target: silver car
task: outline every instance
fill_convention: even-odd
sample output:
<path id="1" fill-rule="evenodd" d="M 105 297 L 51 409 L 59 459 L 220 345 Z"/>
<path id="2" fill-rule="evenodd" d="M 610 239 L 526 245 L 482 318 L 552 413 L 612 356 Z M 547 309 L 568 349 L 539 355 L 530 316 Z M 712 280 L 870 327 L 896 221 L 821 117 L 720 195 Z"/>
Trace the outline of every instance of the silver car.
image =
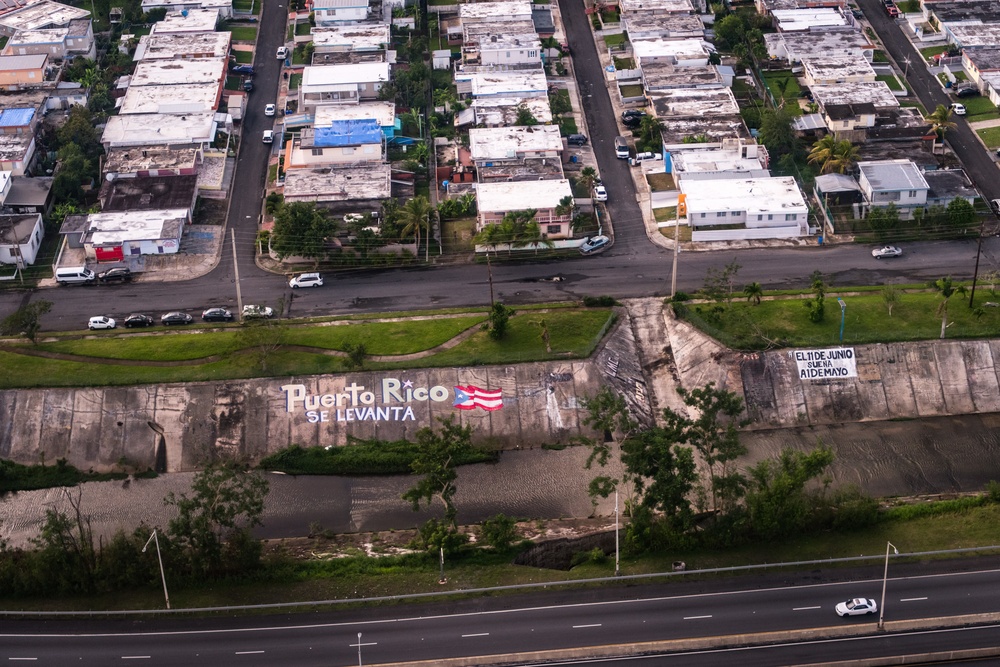
<path id="1" fill-rule="evenodd" d="M 904 254 L 900 248 L 893 246 L 884 246 L 872 250 L 872 256 L 876 259 L 898 257 Z"/>
<path id="2" fill-rule="evenodd" d="M 863 598 L 856 598 L 844 602 L 838 603 L 835 608 L 837 614 L 842 617 L 847 616 L 866 615 L 875 614 L 877 610 L 877 605 L 875 599 Z"/>

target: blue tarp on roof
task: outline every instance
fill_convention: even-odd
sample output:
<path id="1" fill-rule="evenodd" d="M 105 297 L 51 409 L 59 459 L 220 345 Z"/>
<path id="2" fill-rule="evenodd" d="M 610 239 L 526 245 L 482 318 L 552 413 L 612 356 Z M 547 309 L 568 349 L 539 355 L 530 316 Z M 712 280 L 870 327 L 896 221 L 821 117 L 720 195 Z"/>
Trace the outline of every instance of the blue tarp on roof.
<path id="1" fill-rule="evenodd" d="M 32 120 L 35 113 L 35 108 L 13 108 L 11 109 L 5 109 L 0 112 L 0 127 L 17 127 L 29 125 Z"/>
<path id="2" fill-rule="evenodd" d="M 314 145 L 318 147 L 326 147 L 349 146 L 374 143 L 381 143 L 383 137 L 381 127 L 375 119 L 357 119 L 353 120 L 335 121 L 328 127 L 315 127 Z"/>

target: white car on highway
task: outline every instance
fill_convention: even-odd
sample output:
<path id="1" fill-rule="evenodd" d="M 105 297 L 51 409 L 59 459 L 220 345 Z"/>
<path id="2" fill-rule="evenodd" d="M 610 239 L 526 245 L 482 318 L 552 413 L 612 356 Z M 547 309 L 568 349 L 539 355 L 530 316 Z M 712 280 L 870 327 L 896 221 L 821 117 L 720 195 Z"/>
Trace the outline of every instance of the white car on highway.
<path id="1" fill-rule="evenodd" d="M 836 613 L 841 617 L 848 616 L 864 615 L 875 614 L 877 610 L 877 605 L 874 599 L 864 598 L 857 598 L 837 604 L 835 608 Z"/>
<path id="2" fill-rule="evenodd" d="M 89 318 L 88 327 L 90 330 L 107 329 L 112 329 L 116 328 L 116 321 L 112 318 L 105 316 L 97 316 Z"/>

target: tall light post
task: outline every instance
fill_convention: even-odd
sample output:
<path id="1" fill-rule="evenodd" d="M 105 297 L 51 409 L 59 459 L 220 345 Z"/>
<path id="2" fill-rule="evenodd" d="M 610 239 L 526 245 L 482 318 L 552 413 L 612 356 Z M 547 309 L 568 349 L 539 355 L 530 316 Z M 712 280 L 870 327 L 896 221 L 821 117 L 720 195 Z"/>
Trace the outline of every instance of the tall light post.
<path id="1" fill-rule="evenodd" d="M 615 489 L 615 569 L 615 576 L 620 576 L 619 539 L 619 502 L 618 489 L 616 484 Z"/>
<path id="2" fill-rule="evenodd" d="M 904 80 L 908 78 L 908 70 L 911 62 L 909 56 L 908 56 L 903 59 L 903 61 L 905 65 Z"/>
<path id="3" fill-rule="evenodd" d="M 358 631 L 357 635 L 358 639 L 358 663 L 359 667 L 363 667 L 362 662 L 362 655 L 361 651 L 362 643 L 361 641 L 362 637 L 362 633 Z"/>
<path id="4" fill-rule="evenodd" d="M 147 542 L 142 549 L 142 553 L 145 553 L 148 547 L 150 542 L 154 542 L 156 549 L 163 588 L 165 598 L 166 608 L 170 610 L 170 605 L 161 554 L 158 542 L 157 533 L 155 528 Z"/>
<path id="5" fill-rule="evenodd" d="M 846 304 L 843 299 L 838 297 L 838 302 L 840 306 L 842 315 L 841 320 L 839 339 L 841 343 L 843 342 L 844 328 L 845 322 L 846 308 Z"/>
<path id="6" fill-rule="evenodd" d="M 898 550 L 891 542 L 887 542 L 883 583 L 881 602 L 879 610 L 879 616 L 878 629 L 880 630 L 884 629 L 884 609 L 887 579 L 887 575 L 889 556 L 889 549 L 892 548 L 893 552 L 898 555 Z"/>

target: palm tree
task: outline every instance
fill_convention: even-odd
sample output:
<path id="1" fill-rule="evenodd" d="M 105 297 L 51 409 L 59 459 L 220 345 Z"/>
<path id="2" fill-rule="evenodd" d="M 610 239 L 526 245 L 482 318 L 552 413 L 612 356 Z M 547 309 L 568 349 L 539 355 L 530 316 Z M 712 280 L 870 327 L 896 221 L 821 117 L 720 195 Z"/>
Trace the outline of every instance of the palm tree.
<path id="1" fill-rule="evenodd" d="M 748 301 L 754 301 L 754 305 L 759 305 L 763 294 L 762 286 L 757 282 L 752 282 L 744 287 L 743 292 Z"/>
<path id="2" fill-rule="evenodd" d="M 853 169 L 858 160 L 859 154 L 859 148 L 851 143 L 849 140 L 841 140 L 836 143 L 834 150 L 833 158 L 830 164 L 830 171 L 835 171 L 842 174 Z"/>
<path id="3" fill-rule="evenodd" d="M 592 191 L 597 181 L 597 173 L 594 167 L 588 166 L 581 169 L 580 174 L 577 181 L 581 186 L 588 193 Z"/>
<path id="4" fill-rule="evenodd" d="M 554 246 L 554 242 L 541 232 L 539 223 L 535 220 L 531 220 L 523 227 L 514 243 L 515 247 L 522 248 L 533 245 L 537 255 L 539 245 L 544 246 L 551 250 Z"/>
<path id="5" fill-rule="evenodd" d="M 502 241 L 502 230 L 499 223 L 489 223 L 482 230 L 475 235 L 473 242 L 478 245 L 484 245 L 496 252 L 497 247 Z"/>
<path id="6" fill-rule="evenodd" d="M 956 123 L 951 120 L 952 113 L 951 109 L 942 104 L 937 106 L 934 112 L 928 115 L 925 119 L 931 122 L 932 128 L 938 138 L 943 140 L 945 132 L 949 129 L 956 127 Z"/>
<path id="7" fill-rule="evenodd" d="M 820 164 L 821 173 L 826 173 L 828 165 L 833 158 L 836 148 L 837 142 L 835 138 L 832 134 L 828 134 L 814 143 L 807 159 L 809 163 Z"/>
<path id="8" fill-rule="evenodd" d="M 956 293 L 965 295 L 966 291 L 965 287 L 960 284 L 954 284 L 951 277 L 949 276 L 936 280 L 934 286 L 942 298 L 938 308 L 938 314 L 942 315 L 940 338 L 944 339 L 946 334 L 948 301 Z"/>
<path id="9" fill-rule="evenodd" d="M 421 230 L 429 230 L 430 224 L 430 219 L 433 209 L 426 197 L 419 195 L 408 201 L 401 209 L 399 218 L 403 228 L 401 232 L 402 238 L 414 234 L 416 247 L 419 252 Z M 429 238 L 428 240 L 425 261 L 429 260 Z"/>
<path id="10" fill-rule="evenodd" d="M 653 144 L 656 148 L 661 147 L 663 142 L 661 133 L 664 126 L 658 118 L 650 114 L 645 116 L 641 119 L 639 127 L 640 135 L 645 143 Z"/>

